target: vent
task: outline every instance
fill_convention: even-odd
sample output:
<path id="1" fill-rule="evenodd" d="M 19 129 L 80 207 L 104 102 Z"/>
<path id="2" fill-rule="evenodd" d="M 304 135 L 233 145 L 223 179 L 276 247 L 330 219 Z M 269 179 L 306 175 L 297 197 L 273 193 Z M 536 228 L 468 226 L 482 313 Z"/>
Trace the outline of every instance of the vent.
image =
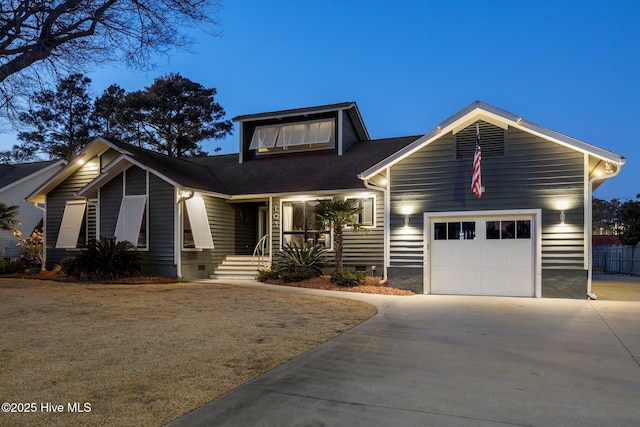
<path id="1" fill-rule="evenodd" d="M 473 159 L 475 151 L 476 139 L 476 124 L 479 124 L 480 142 L 483 158 L 496 157 L 503 157 L 505 152 L 505 130 L 501 128 L 484 121 L 480 120 L 475 123 L 465 128 L 455 135 L 456 151 L 456 160 L 467 159 Z"/>

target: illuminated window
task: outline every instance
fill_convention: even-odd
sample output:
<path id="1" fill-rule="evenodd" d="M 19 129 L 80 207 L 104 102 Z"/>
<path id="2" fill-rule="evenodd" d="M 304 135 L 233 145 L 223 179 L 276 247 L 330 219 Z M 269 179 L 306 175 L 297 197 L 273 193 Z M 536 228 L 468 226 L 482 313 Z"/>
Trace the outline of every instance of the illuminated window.
<path id="1" fill-rule="evenodd" d="M 331 235 L 330 230 L 319 230 L 316 223 L 315 207 L 320 203 L 317 201 L 299 201 L 294 202 L 283 202 L 282 207 L 282 245 L 294 245 L 301 246 L 305 244 L 320 244 L 330 248 L 331 244 Z"/>
<path id="2" fill-rule="evenodd" d="M 267 153 L 283 151 L 300 150 L 311 150 L 331 148 L 335 147 L 334 138 L 334 119 L 326 119 L 307 122 L 277 125 L 260 126 L 255 128 L 249 149 L 255 150 L 259 153 Z"/>

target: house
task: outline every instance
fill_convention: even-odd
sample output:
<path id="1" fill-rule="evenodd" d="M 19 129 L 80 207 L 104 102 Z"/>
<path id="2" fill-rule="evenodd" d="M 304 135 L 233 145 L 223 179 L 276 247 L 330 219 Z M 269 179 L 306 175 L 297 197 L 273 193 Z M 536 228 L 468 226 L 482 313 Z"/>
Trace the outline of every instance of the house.
<path id="1" fill-rule="evenodd" d="M 15 164 L 0 164 L 0 202 L 10 206 L 15 205 L 19 207 L 17 217 L 21 224 L 17 227 L 25 237 L 29 236 L 34 229 L 43 219 L 43 207 L 26 201 L 25 197 L 49 179 L 64 166 L 65 161 L 60 160 Z M 17 240 L 11 231 L 0 230 L 0 257 L 7 258 L 18 258 L 20 254 L 20 248 L 16 247 Z"/>
<path id="2" fill-rule="evenodd" d="M 314 242 L 332 248 L 332 231 L 316 229 L 313 211 L 319 201 L 334 196 L 356 199 L 363 209 L 359 219 L 366 233 L 345 232 L 344 264 L 348 267 L 382 275 L 393 286 L 411 289 L 419 293 L 566 297 L 583 298 L 591 289 L 591 193 L 603 181 L 619 173 L 625 158 L 537 125 L 505 111 L 480 102 L 473 103 L 423 135 L 371 140 L 355 102 L 319 106 L 234 117 L 240 129 L 238 154 L 176 159 L 126 144 L 97 138 L 74 160 L 29 196 L 29 201 L 47 204 L 46 260 L 49 268 L 82 247 L 91 237 L 112 236 L 135 243 L 142 254 L 145 272 L 195 279 L 221 273 L 229 257 L 258 254 L 267 259 L 288 243 Z M 477 136 L 482 149 L 480 198 L 470 189 Z"/>

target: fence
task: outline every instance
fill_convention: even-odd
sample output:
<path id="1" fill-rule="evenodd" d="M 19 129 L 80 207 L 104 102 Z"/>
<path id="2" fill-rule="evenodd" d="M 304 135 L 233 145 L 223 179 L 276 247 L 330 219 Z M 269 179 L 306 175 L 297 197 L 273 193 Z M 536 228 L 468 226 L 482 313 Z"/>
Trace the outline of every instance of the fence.
<path id="1" fill-rule="evenodd" d="M 633 246 L 612 245 L 608 246 L 597 246 L 593 247 L 593 273 L 640 275 L 640 244 Z"/>

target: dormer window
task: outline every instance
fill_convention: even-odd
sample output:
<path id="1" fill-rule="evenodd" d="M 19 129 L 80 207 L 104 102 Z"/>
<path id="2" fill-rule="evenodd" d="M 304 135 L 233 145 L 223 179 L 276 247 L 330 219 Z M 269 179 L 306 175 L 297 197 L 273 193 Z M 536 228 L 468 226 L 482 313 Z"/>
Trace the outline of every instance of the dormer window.
<path id="1" fill-rule="evenodd" d="M 267 153 L 289 151 L 301 151 L 325 149 L 330 149 L 335 147 L 335 119 L 325 119 L 306 122 L 287 124 L 260 126 L 256 127 L 249 148 L 259 153 Z"/>

